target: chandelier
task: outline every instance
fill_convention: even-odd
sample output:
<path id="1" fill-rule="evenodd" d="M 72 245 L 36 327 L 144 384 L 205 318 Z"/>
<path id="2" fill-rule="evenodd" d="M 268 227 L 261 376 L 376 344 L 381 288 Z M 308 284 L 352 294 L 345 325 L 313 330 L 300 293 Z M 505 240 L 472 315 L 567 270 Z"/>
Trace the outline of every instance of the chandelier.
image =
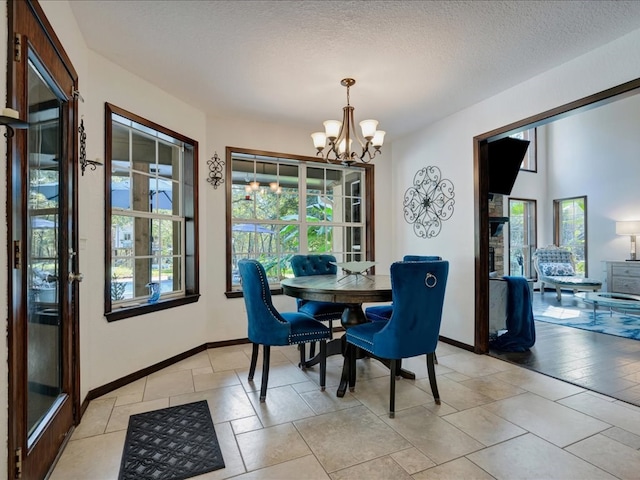
<path id="1" fill-rule="evenodd" d="M 343 109 L 343 117 L 342 122 L 335 120 L 324 121 L 325 132 L 316 132 L 311 135 L 318 155 L 322 155 L 326 162 L 338 161 L 347 166 L 352 164 L 358 160 L 368 164 L 379 152 L 384 140 L 385 131 L 377 130 L 378 121 L 372 119 L 364 120 L 359 123 L 362 131 L 362 136 L 355 130 L 354 107 L 350 105 L 350 88 L 357 82 L 351 78 L 345 78 L 339 83 L 347 88 L 347 104 Z M 362 150 L 360 154 L 352 150 L 352 145 L 354 138 L 358 141 Z M 328 147 L 326 154 L 322 152 Z"/>

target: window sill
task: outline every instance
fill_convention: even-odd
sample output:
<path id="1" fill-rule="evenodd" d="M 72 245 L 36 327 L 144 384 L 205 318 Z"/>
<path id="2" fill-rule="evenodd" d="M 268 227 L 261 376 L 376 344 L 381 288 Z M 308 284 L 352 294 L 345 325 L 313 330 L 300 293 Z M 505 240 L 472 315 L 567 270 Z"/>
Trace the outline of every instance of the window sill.
<path id="1" fill-rule="evenodd" d="M 183 297 L 169 299 L 152 304 L 147 304 L 118 309 L 110 312 L 106 312 L 105 316 L 108 322 L 115 321 L 159 311 L 197 302 L 199 300 L 200 294 L 190 294 Z"/>

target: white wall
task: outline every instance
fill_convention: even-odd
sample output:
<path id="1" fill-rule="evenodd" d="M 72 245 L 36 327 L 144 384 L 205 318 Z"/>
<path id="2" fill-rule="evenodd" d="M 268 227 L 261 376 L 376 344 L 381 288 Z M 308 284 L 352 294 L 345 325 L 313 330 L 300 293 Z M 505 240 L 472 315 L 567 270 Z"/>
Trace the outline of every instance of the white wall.
<path id="1" fill-rule="evenodd" d="M 615 41 L 431 125 L 394 143 L 394 182 L 393 213 L 394 231 L 398 237 L 393 246 L 393 255 L 396 259 L 406 253 L 427 252 L 441 255 L 451 261 L 451 269 L 446 298 L 441 334 L 472 346 L 474 337 L 474 240 L 478 233 L 474 229 L 473 180 L 473 137 L 503 126 L 640 77 L 640 29 Z M 411 226 L 402 219 L 402 193 L 408 188 L 416 171 L 426 165 L 437 165 L 445 176 L 454 182 L 456 194 L 455 215 L 443 225 L 442 233 L 433 239 L 420 240 L 412 232 Z M 524 176 L 515 183 L 524 182 Z M 539 204 L 538 208 L 549 208 Z"/>

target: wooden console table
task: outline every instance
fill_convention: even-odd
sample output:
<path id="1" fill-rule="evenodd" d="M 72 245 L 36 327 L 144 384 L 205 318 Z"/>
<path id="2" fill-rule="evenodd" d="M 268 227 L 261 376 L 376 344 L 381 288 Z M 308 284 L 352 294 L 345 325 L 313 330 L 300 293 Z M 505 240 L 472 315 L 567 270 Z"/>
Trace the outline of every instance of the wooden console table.
<path id="1" fill-rule="evenodd" d="M 622 293 L 636 295 L 640 295 L 640 261 L 606 261 L 607 275 L 607 287 L 609 292 Z"/>

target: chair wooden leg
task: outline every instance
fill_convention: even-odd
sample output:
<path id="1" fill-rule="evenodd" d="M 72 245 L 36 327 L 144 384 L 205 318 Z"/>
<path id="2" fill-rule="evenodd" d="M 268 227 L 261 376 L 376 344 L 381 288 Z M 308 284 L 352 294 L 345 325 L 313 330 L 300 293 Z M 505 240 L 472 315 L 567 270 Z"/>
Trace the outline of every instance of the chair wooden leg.
<path id="1" fill-rule="evenodd" d="M 320 383 L 321 391 L 325 391 L 326 383 L 326 367 L 327 347 L 326 340 L 322 340 L 320 343 L 320 357 L 321 355 L 320 364 Z"/>
<path id="2" fill-rule="evenodd" d="M 316 344 L 315 342 L 311 342 L 310 344 L 310 348 L 309 359 L 313 358 L 315 355 L 316 348 Z M 303 348 L 305 348 L 304 346 Z"/>
<path id="3" fill-rule="evenodd" d="M 297 345 L 299 350 L 300 355 L 300 359 L 299 368 L 306 369 L 305 365 L 306 361 L 306 345 L 305 343 L 301 343 Z"/>
<path id="4" fill-rule="evenodd" d="M 427 362 L 428 375 L 433 397 L 437 405 L 441 405 L 436 379 L 434 362 L 435 356 L 435 351 L 427 354 L 426 358 Z"/>
<path id="5" fill-rule="evenodd" d="M 261 385 L 260 398 L 260 402 L 264 402 L 266 398 L 269 371 L 270 351 L 270 346 L 264 344 L 263 349 L 263 368 Z"/>
<path id="6" fill-rule="evenodd" d="M 356 360 L 358 349 L 355 345 L 348 344 L 349 371 L 349 391 L 352 392 L 355 390 L 356 378 Z"/>
<path id="7" fill-rule="evenodd" d="M 257 343 L 253 343 L 253 346 L 251 359 L 249 372 L 248 379 L 249 381 L 253 381 L 254 376 L 257 363 L 257 359 L 259 346 Z"/>
<path id="8" fill-rule="evenodd" d="M 390 395 L 389 414 L 389 418 L 394 418 L 395 414 L 395 388 L 396 378 L 398 371 L 398 364 L 399 360 L 393 359 L 390 362 Z"/>

